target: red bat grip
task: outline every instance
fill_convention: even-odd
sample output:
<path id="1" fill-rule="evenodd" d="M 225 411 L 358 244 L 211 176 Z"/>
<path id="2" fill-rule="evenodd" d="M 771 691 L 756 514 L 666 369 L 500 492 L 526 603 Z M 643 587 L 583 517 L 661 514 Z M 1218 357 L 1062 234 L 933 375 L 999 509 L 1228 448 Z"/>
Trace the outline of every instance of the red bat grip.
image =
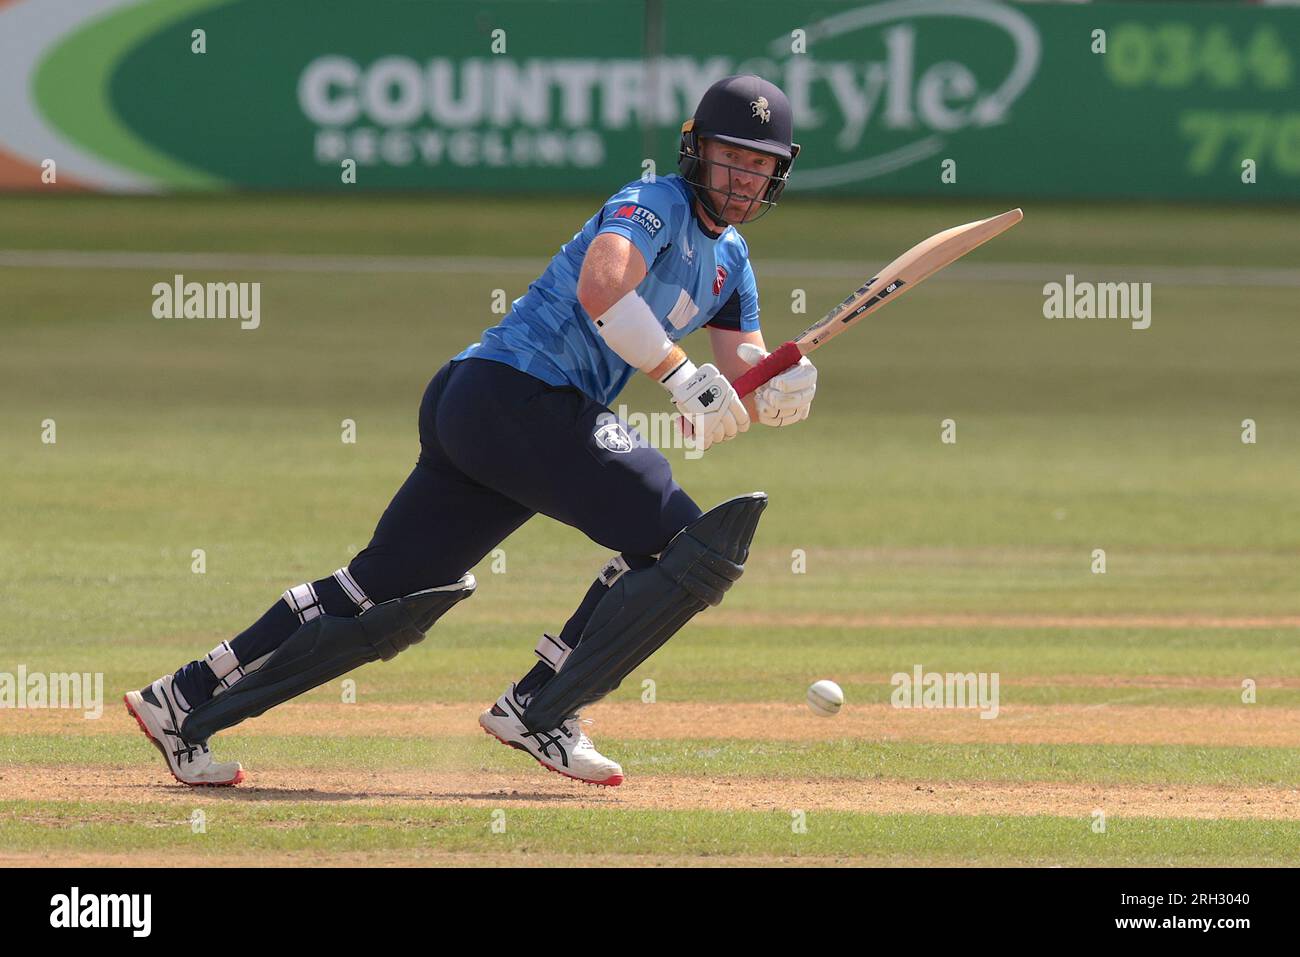
<path id="1" fill-rule="evenodd" d="M 801 361 L 803 354 L 794 341 L 788 341 L 743 374 L 732 383 L 738 397 L 742 399 L 764 384 Z M 678 428 L 686 435 L 687 424 L 684 416 L 677 416 Z"/>
<path id="2" fill-rule="evenodd" d="M 737 395 L 742 399 L 770 380 L 800 362 L 803 355 L 797 344 L 792 341 L 788 341 L 771 353 L 733 382 Z"/>

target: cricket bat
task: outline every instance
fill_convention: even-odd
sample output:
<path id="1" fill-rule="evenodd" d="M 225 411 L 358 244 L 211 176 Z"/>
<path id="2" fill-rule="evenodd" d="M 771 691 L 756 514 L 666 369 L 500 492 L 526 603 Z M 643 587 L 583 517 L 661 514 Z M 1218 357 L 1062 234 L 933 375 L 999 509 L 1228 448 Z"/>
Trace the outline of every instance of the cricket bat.
<path id="1" fill-rule="evenodd" d="M 786 342 L 734 381 L 733 386 L 742 399 L 771 379 L 797 364 L 802 358 L 872 313 L 888 302 L 892 302 L 925 279 L 1021 221 L 1023 214 L 1020 207 L 993 217 L 949 228 L 919 243 L 895 259 L 796 339 Z"/>

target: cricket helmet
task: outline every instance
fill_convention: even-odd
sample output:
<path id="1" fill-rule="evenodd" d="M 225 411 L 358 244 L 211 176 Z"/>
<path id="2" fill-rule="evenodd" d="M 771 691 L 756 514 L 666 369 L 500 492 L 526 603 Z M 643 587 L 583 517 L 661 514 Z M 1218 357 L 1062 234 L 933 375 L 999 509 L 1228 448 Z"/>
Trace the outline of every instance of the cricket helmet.
<path id="1" fill-rule="evenodd" d="M 692 118 L 683 125 L 679 150 L 679 171 L 701 201 L 711 220 L 720 227 L 731 223 L 721 217 L 717 199 L 725 207 L 732 199 L 751 200 L 737 223 L 746 222 L 754 204 L 764 207 L 755 221 L 776 205 L 788 182 L 790 170 L 801 147 L 792 141 L 793 130 L 792 113 L 787 96 L 776 85 L 754 74 L 727 76 L 713 84 L 703 95 Z M 702 142 L 705 138 L 774 156 L 777 164 L 765 187 L 755 198 L 735 193 L 732 187 L 732 170 L 753 175 L 751 171 L 703 158 Z M 710 166 L 728 169 L 727 189 L 710 188 Z"/>

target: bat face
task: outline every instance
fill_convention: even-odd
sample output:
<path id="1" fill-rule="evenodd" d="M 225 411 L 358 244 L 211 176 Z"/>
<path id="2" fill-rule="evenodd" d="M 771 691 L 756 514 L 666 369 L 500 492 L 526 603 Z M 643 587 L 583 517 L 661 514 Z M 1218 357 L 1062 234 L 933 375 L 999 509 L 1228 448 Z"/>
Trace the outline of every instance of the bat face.
<path id="1" fill-rule="evenodd" d="M 991 218 L 950 228 L 921 242 L 897 258 L 794 340 L 787 342 L 739 377 L 733 384 L 739 396 L 745 396 L 775 376 L 799 362 L 802 357 L 886 303 L 891 301 L 929 276 L 1019 222 L 1024 216 L 1018 208 Z"/>
<path id="2" fill-rule="evenodd" d="M 897 258 L 843 301 L 824 317 L 806 330 L 795 340 L 805 353 L 818 346 L 880 306 L 892 296 L 896 296 L 1020 221 L 1024 215 L 1019 208 L 994 217 L 950 228 L 923 241 Z"/>
<path id="3" fill-rule="evenodd" d="M 906 284 L 906 280 L 899 278 L 890 282 L 869 298 L 865 300 L 840 321 L 844 323 L 850 322 L 879 302 L 900 289 Z M 872 284 L 876 283 L 878 279 L 872 279 L 866 288 L 871 288 Z"/>

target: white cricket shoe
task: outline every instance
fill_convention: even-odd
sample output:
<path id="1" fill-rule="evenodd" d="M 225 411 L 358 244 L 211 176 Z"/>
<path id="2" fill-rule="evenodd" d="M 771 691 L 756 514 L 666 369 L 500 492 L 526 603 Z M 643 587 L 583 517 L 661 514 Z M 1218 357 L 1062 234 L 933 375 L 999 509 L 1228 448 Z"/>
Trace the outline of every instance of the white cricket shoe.
<path id="1" fill-rule="evenodd" d="M 243 768 L 238 762 L 216 763 L 213 759 L 206 742 L 191 743 L 180 737 L 180 727 L 190 709 L 184 706 L 173 688 L 174 676 L 169 675 L 155 681 L 146 689 L 126 693 L 124 700 L 128 712 L 134 717 L 144 733 L 163 755 L 171 772 L 178 782 L 192 786 L 226 786 L 239 784 L 244 778 Z"/>
<path id="2" fill-rule="evenodd" d="M 546 732 L 531 732 L 522 721 L 523 708 L 515 699 L 512 683 L 494 705 L 480 715 L 479 722 L 485 731 L 503 743 L 529 754 L 545 767 L 567 777 L 593 785 L 613 787 L 623 783 L 623 773 L 620 765 L 600 754 L 582 729 L 580 717 L 571 718 L 556 729 Z"/>

